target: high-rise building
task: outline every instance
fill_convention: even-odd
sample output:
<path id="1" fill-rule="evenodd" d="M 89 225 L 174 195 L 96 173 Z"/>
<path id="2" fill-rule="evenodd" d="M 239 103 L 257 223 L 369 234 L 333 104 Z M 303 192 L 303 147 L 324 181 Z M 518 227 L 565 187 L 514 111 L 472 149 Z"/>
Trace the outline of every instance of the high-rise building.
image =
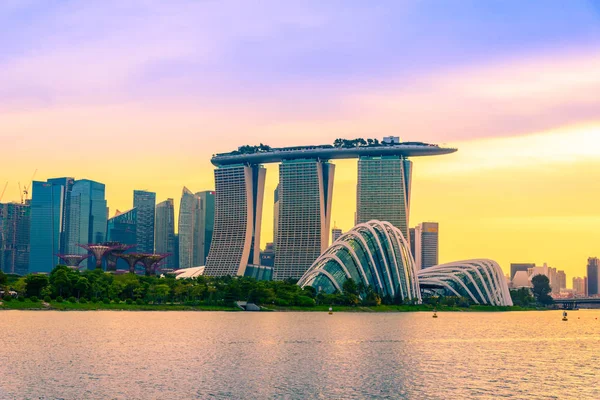
<path id="1" fill-rule="evenodd" d="M 409 217 L 412 162 L 402 156 L 382 156 L 378 157 L 360 156 L 358 163 L 357 204 L 357 214 L 356 219 L 358 224 L 374 220 L 386 221 L 399 228 L 408 242 L 409 239 L 408 223 Z"/>
<path id="2" fill-rule="evenodd" d="M 559 288 L 560 289 L 566 289 L 566 273 L 562 270 L 558 270 L 557 273 L 557 277 Z"/>
<path id="3" fill-rule="evenodd" d="M 206 265 L 206 260 L 208 256 L 212 240 L 214 229 L 215 207 L 215 191 L 203 191 L 195 194 L 197 199 L 194 220 L 194 244 L 193 253 L 195 266 L 202 266 Z"/>
<path id="4" fill-rule="evenodd" d="M 434 222 L 423 222 L 416 227 L 414 235 L 415 237 L 415 241 L 414 250 L 416 255 L 415 260 L 416 268 L 421 269 L 428 268 L 439 264 L 439 224 Z"/>
<path id="5" fill-rule="evenodd" d="M 48 183 L 63 186 L 63 209 L 60 223 L 59 244 L 58 252 L 63 254 L 68 252 L 68 242 L 69 240 L 68 235 L 70 231 L 70 201 L 72 188 L 75 182 L 74 177 L 61 177 L 59 178 L 52 178 L 47 180 Z"/>
<path id="6" fill-rule="evenodd" d="M 172 198 L 170 198 L 158 204 L 157 203 L 155 211 L 155 252 L 159 254 L 167 253 L 172 255 L 165 259 L 165 268 L 170 269 L 175 269 L 176 263 L 173 254 L 175 252 L 174 209 L 174 203 Z"/>
<path id="7" fill-rule="evenodd" d="M 67 253 L 72 254 L 87 254 L 86 250 L 78 246 L 78 244 L 85 244 L 100 243 L 106 241 L 107 219 L 107 203 L 105 197 L 105 185 L 91 180 L 84 179 L 75 181 L 70 192 L 70 202 L 68 210 L 69 215 L 68 222 L 69 229 L 67 237 Z M 81 265 L 85 265 L 89 268 L 93 266 L 95 261 L 89 259 L 84 261 Z"/>
<path id="8" fill-rule="evenodd" d="M 289 278 L 298 279 L 304 274 L 321 253 L 327 249 L 329 242 L 332 194 L 335 166 L 331 163 L 308 159 L 310 160 L 284 160 L 279 167 L 279 217 L 276 253 L 274 267 L 274 279 L 281 280 Z"/>
<path id="9" fill-rule="evenodd" d="M 247 264 L 258 265 L 260 260 L 260 232 L 266 170 L 260 165 L 235 165 L 221 166 L 215 170 L 215 182 L 216 186 L 214 230 L 212 242 L 206 263 L 205 275 L 211 276 L 236 275 L 244 275 Z"/>
<path id="10" fill-rule="evenodd" d="M 600 279 L 599 268 L 600 268 L 599 261 L 598 257 L 589 257 L 587 265 L 587 296 L 595 296 L 599 294 Z"/>
<path id="11" fill-rule="evenodd" d="M 572 279 L 573 285 L 573 290 L 576 295 L 582 296 L 586 296 L 587 289 L 586 286 L 586 281 L 584 278 L 580 277 L 575 277 Z"/>
<path id="12" fill-rule="evenodd" d="M 30 228 L 30 204 L 8 203 L 6 204 L 0 204 L 0 270 L 7 273 L 23 275 L 27 274 L 29 266 L 29 254 L 30 248 L 29 244 Z"/>
<path id="13" fill-rule="evenodd" d="M 409 238 L 411 255 L 413 258 L 413 260 L 416 260 L 416 252 L 415 248 L 416 238 L 416 229 L 414 228 L 409 228 Z"/>
<path id="14" fill-rule="evenodd" d="M 48 273 L 60 262 L 56 255 L 60 250 L 60 243 L 62 235 L 67 234 L 63 232 L 64 220 L 64 214 L 65 186 L 60 184 L 55 184 L 48 182 L 33 181 L 32 184 L 32 196 L 30 204 L 31 208 L 30 213 L 30 240 L 29 273 L 34 273 L 43 272 Z"/>
<path id="15" fill-rule="evenodd" d="M 336 241 L 338 238 L 342 236 L 342 234 L 343 234 L 341 229 L 334 226 L 334 228 L 332 228 L 332 243 Z"/>
<path id="16" fill-rule="evenodd" d="M 137 209 L 134 208 L 123 212 L 117 211 L 114 217 L 108 219 L 107 226 L 107 242 L 118 242 L 122 244 L 136 246 L 136 233 Z M 117 269 L 122 270 L 128 269 L 128 266 L 125 260 L 118 258 L 116 264 Z M 127 252 L 136 252 L 135 246 L 134 248 L 124 251 Z"/>
<path id="17" fill-rule="evenodd" d="M 274 214 L 273 223 L 273 248 L 276 249 L 277 243 L 277 233 L 279 222 L 279 186 L 278 184 L 276 188 L 274 191 L 274 205 L 273 216 Z"/>
<path id="18" fill-rule="evenodd" d="M 134 208 L 123 212 L 117 211 L 114 217 L 108 219 L 107 226 L 107 242 L 118 242 L 127 245 L 136 245 L 136 233 L 137 209 Z"/>
<path id="19" fill-rule="evenodd" d="M 182 196 L 180 202 L 178 224 L 179 246 L 179 268 L 187 268 L 194 267 L 194 243 L 195 210 L 196 210 L 198 201 L 197 196 L 186 187 L 183 187 Z"/>
<path id="20" fill-rule="evenodd" d="M 152 192 L 138 190 L 134 190 L 134 198 L 133 205 L 137 210 L 136 237 L 136 252 L 143 253 L 154 253 L 154 234 L 155 214 L 156 194 Z"/>
<path id="21" fill-rule="evenodd" d="M 521 271 L 528 272 L 529 269 L 535 267 L 535 263 L 511 263 L 510 268 L 510 276 L 511 280 L 514 279 L 516 272 Z"/>

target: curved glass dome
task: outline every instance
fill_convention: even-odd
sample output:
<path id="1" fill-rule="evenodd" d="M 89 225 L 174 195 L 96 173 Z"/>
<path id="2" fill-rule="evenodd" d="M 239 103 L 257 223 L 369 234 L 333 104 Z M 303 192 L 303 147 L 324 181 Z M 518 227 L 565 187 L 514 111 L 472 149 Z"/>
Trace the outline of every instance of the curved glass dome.
<path id="1" fill-rule="evenodd" d="M 409 300 L 414 299 L 420 300 L 420 292 L 415 269 L 415 264 L 410 252 L 410 247 L 400 230 L 389 223 L 375 220 L 360 224 L 336 240 L 312 265 L 302 277 L 298 283 L 302 287 L 311 286 L 318 290 L 330 293 L 341 291 L 344 283 L 347 279 L 351 278 L 357 283 L 362 283 L 366 286 L 371 286 L 382 296 L 398 297 Z"/>
<path id="2" fill-rule="evenodd" d="M 506 280 L 500 267 L 495 261 L 484 259 L 473 259 L 443 264 L 423 269 L 418 272 L 418 278 L 421 288 L 432 290 L 442 290 L 444 295 L 467 297 L 477 304 L 508 306 L 513 306 Z"/>

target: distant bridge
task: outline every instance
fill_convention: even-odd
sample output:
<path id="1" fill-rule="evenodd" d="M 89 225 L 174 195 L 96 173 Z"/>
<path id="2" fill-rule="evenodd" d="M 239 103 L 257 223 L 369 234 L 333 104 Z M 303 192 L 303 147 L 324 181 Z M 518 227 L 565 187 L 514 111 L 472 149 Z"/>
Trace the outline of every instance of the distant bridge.
<path id="1" fill-rule="evenodd" d="M 558 299 L 554 299 L 554 303 L 561 306 L 565 309 L 573 309 L 577 308 L 581 304 L 600 304 L 600 297 L 587 297 L 583 298 L 574 298 Z"/>

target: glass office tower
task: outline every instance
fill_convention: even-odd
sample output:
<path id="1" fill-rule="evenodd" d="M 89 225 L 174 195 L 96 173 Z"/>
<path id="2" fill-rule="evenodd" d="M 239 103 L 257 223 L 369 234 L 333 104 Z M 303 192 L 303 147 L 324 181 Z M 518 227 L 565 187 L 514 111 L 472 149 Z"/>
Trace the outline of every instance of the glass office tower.
<path id="1" fill-rule="evenodd" d="M 208 256 L 214 231 L 215 205 L 215 191 L 204 191 L 196 193 L 197 200 L 194 221 L 194 247 L 193 251 L 194 255 L 194 266 L 202 266 L 206 264 L 206 260 Z"/>
<path id="2" fill-rule="evenodd" d="M 167 253 L 172 255 L 165 259 L 165 268 L 170 269 L 174 269 L 177 263 L 173 256 L 175 252 L 174 212 L 174 204 L 173 199 L 170 198 L 156 205 L 155 232 L 155 249 L 156 253 L 161 254 Z"/>
<path id="3" fill-rule="evenodd" d="M 197 207 L 198 200 L 196 195 L 190 191 L 187 187 L 183 187 L 182 196 L 180 202 L 178 225 L 179 247 L 179 268 L 189 268 L 194 266 L 194 237 L 195 211 Z"/>
<path id="4" fill-rule="evenodd" d="M 357 200 L 357 209 L 356 220 L 357 224 L 363 223 L 373 220 L 387 221 L 398 228 L 409 241 L 408 223 L 409 217 L 412 162 L 401 156 L 392 156 L 370 157 L 363 156 L 359 158 L 358 165 Z"/>
<path id="5" fill-rule="evenodd" d="M 33 181 L 32 186 L 31 210 L 30 241 L 29 273 L 48 273 L 59 263 L 59 259 L 55 254 L 59 252 L 60 240 L 62 234 L 64 205 L 64 200 L 65 186 L 48 182 Z"/>
<path id="6" fill-rule="evenodd" d="M 329 241 L 331 205 L 335 165 L 329 163 L 310 159 L 308 160 L 284 160 L 279 167 L 279 176 L 278 199 L 279 203 L 277 240 L 274 267 L 274 279 L 281 280 L 289 278 L 298 279 L 304 274 L 321 253 L 327 249 Z"/>
<path id="7" fill-rule="evenodd" d="M 117 211 L 116 215 L 108 219 L 107 226 L 107 242 L 118 242 L 127 245 L 136 245 L 136 232 L 137 210 L 134 208 L 123 212 Z M 124 270 L 128 269 L 127 263 L 123 260 L 119 258 L 117 261 L 117 269 Z M 126 250 L 125 253 L 137 251 L 134 246 L 133 248 Z"/>
<path id="8" fill-rule="evenodd" d="M 67 246 L 67 253 L 72 254 L 87 254 L 86 250 L 78 246 L 78 244 L 85 244 L 100 243 L 106 241 L 107 221 L 107 202 L 105 198 L 105 185 L 101 183 L 85 179 L 75 181 L 70 192 L 69 217 L 68 221 L 69 226 Z M 81 264 L 89 268 L 93 266 L 96 260 L 87 259 Z"/>
<path id="9" fill-rule="evenodd" d="M 154 234 L 156 194 L 152 192 L 138 190 L 134 190 L 134 199 L 133 206 L 137 209 L 136 238 L 136 252 L 143 253 L 154 253 Z"/>

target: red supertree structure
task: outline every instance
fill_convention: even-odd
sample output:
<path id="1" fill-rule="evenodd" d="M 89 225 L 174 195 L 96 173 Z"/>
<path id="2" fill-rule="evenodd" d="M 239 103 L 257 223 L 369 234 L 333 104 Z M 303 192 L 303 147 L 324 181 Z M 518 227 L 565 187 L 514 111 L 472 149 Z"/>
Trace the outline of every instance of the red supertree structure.
<path id="1" fill-rule="evenodd" d="M 93 254 L 95 258 L 96 262 L 96 269 L 102 269 L 102 259 L 107 253 L 113 249 L 113 247 L 102 244 L 78 244 L 78 246 L 85 249 Z"/>
<path id="2" fill-rule="evenodd" d="M 146 276 L 155 275 L 157 266 L 162 260 L 171 255 L 170 253 L 165 253 L 163 254 L 147 254 L 141 261 L 145 268 L 145 272 Z"/>
<path id="3" fill-rule="evenodd" d="M 124 260 L 128 263 L 130 273 L 135 273 L 135 267 L 137 263 L 141 261 L 148 256 L 148 254 L 142 253 L 124 253 L 122 254 L 118 254 L 118 257 Z"/>
<path id="4" fill-rule="evenodd" d="M 77 269 L 81 268 L 80 263 L 84 260 L 86 259 L 91 255 L 87 254 L 84 255 L 80 254 L 57 254 L 55 255 L 64 261 L 67 266 L 73 268 L 73 269 Z"/>
<path id="5" fill-rule="evenodd" d="M 106 254 L 107 264 L 107 271 L 116 271 L 117 267 L 117 262 L 120 255 L 132 248 L 136 245 L 130 245 L 124 244 L 117 242 L 104 242 L 103 245 L 111 247 L 113 249 Z"/>

